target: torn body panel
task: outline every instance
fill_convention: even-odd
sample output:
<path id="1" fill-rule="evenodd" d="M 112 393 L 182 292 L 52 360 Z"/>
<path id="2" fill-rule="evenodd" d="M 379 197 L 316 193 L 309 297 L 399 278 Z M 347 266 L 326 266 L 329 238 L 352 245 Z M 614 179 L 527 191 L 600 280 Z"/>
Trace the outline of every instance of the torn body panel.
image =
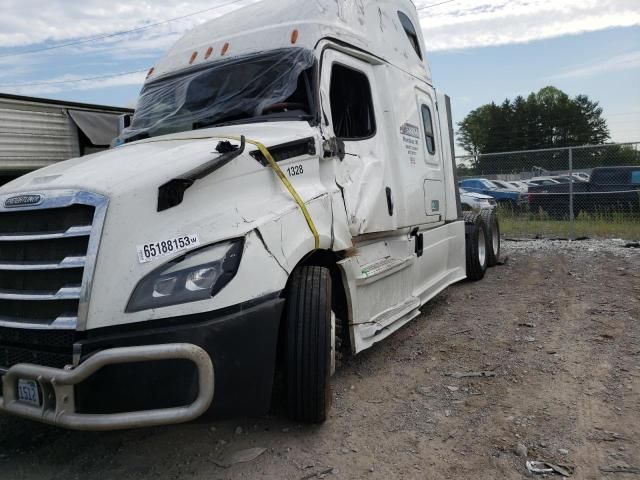
<path id="1" fill-rule="evenodd" d="M 421 256 L 416 255 L 416 239 L 407 233 L 390 236 L 383 240 L 357 243 L 357 255 L 345 259 L 339 263 L 347 287 L 352 314 L 350 333 L 353 353 L 358 353 L 385 338 L 419 314 L 419 308 L 448 286 L 465 278 L 464 231 L 464 222 L 458 222 L 422 231 L 424 250 Z"/>

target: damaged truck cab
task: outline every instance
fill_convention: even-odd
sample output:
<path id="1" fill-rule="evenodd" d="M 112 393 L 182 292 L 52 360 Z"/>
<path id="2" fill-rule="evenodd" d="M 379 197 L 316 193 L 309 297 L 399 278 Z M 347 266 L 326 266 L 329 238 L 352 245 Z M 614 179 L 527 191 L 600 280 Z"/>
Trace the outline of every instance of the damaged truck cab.
<path id="1" fill-rule="evenodd" d="M 275 385 L 281 386 L 287 415 L 300 422 L 323 422 L 330 408 L 330 378 L 340 352 L 358 354 L 419 315 L 421 306 L 446 287 L 467 277 L 481 278 L 487 263 L 487 229 L 480 219 L 463 220 L 456 186 L 450 99 L 433 88 L 418 16 L 411 0 L 274 0 L 257 3 L 202 25 L 184 36 L 149 73 L 132 120 L 109 151 L 61 163 L 26 175 L 0 189 L 0 411 L 72 429 L 103 430 L 185 422 L 209 412 L 217 416 L 262 414 L 269 409 Z"/>

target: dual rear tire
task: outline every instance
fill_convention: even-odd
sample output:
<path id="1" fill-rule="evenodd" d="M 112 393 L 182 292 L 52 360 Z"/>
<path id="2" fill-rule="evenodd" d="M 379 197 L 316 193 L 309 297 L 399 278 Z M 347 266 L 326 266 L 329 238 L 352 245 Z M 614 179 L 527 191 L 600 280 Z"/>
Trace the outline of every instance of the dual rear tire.
<path id="1" fill-rule="evenodd" d="M 484 209 L 480 213 L 488 231 L 488 246 L 487 253 L 488 267 L 496 266 L 500 262 L 501 240 L 501 235 L 500 228 L 497 216 L 494 210 Z"/>
<path id="2" fill-rule="evenodd" d="M 494 266 L 499 262 L 500 250 L 500 230 L 498 220 L 496 214 L 491 210 L 484 210 L 479 213 L 473 212 L 464 212 L 466 248 L 466 266 L 468 279 L 474 281 L 481 280 L 485 275 L 488 268 Z"/>

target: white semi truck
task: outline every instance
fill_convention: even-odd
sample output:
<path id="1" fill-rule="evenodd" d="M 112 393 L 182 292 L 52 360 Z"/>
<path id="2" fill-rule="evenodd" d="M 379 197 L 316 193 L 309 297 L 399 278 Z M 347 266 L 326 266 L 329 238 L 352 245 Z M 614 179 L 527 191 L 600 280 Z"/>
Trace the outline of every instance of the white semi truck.
<path id="1" fill-rule="evenodd" d="M 411 0 L 274 0 L 257 3 L 205 24 L 188 33 L 150 70 L 131 123 L 109 151 L 63 162 L 23 176 L 0 189 L 0 411 L 72 429 L 107 430 L 187 422 L 209 412 L 214 416 L 255 415 L 268 411 L 276 384 L 281 387 L 287 415 L 298 421 L 316 423 L 326 420 L 330 404 L 330 380 L 338 353 L 357 354 L 385 338 L 419 315 L 421 306 L 455 281 L 481 278 L 495 257 L 492 227 L 495 218 L 461 210 L 455 174 L 450 99 L 433 88 L 418 16 Z"/>

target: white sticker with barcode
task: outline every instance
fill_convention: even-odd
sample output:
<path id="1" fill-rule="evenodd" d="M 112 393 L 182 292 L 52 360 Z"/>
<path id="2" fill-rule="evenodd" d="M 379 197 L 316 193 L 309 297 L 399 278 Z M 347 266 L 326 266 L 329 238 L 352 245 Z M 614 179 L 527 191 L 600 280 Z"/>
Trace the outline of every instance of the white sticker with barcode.
<path id="1" fill-rule="evenodd" d="M 138 259 L 141 264 L 148 263 L 160 258 L 168 256 L 196 247 L 200 245 L 200 239 L 198 235 L 186 235 L 179 237 L 168 239 L 139 246 L 137 248 Z"/>

